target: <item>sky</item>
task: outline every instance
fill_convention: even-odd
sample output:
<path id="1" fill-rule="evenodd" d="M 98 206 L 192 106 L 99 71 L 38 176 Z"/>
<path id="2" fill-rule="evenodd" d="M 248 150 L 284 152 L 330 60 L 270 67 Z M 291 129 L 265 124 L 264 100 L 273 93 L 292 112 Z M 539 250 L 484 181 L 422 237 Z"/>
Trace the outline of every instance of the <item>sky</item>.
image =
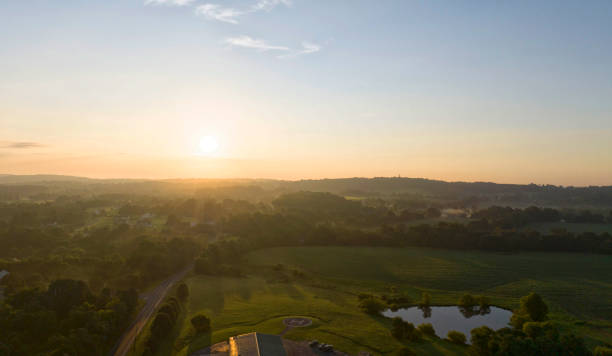
<path id="1" fill-rule="evenodd" d="M 581 1 L 303 0 L 0 0 L 0 174 L 64 174 L 103 178 L 272 178 L 285 179 L 392 176 L 418 177 L 456 181 L 482 181 L 568 185 L 612 185 L 612 1 Z"/>

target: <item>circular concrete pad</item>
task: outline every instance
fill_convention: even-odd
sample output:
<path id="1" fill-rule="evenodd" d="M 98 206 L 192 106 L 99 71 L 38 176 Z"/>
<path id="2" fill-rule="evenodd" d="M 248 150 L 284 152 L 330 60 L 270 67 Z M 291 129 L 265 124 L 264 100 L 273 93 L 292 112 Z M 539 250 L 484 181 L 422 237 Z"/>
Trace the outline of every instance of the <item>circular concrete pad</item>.
<path id="1" fill-rule="evenodd" d="M 286 326 L 291 328 L 298 327 L 304 327 L 308 326 L 312 324 L 312 320 L 311 320 L 307 318 L 295 317 L 297 318 L 287 318 L 283 320 L 283 322 Z"/>

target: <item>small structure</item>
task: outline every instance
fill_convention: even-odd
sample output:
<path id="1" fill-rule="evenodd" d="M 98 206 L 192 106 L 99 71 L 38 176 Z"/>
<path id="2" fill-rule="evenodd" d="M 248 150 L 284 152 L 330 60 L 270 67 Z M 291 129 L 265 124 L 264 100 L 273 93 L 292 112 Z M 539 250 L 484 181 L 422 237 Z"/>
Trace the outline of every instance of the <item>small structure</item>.
<path id="1" fill-rule="evenodd" d="M 232 337 L 229 340 L 229 356 L 285 356 L 287 355 L 280 336 L 274 335 L 262 334 L 253 332 L 253 333 L 244 334 Z"/>

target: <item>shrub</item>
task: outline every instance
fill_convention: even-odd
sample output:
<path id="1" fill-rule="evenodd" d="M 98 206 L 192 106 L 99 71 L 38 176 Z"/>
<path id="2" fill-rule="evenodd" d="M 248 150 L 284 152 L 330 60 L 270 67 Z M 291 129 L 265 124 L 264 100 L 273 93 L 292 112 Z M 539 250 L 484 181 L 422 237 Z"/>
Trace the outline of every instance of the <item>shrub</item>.
<path id="1" fill-rule="evenodd" d="M 434 337 L 436 336 L 435 331 L 431 323 L 423 323 L 418 326 L 418 329 L 422 334 Z"/>
<path id="2" fill-rule="evenodd" d="M 398 317 L 394 317 L 392 321 L 392 335 L 399 340 L 415 341 L 421 338 L 421 332 L 415 328 L 414 324 L 405 321 Z"/>
<path id="3" fill-rule="evenodd" d="M 453 331 L 449 331 L 447 335 L 447 339 L 451 342 L 457 344 L 461 344 L 461 345 L 465 344 L 467 339 L 466 338 L 465 334 L 462 333 L 457 331 L 451 330 Z"/>
<path id="4" fill-rule="evenodd" d="M 535 322 L 525 322 L 523 325 L 522 330 L 526 335 L 532 338 L 536 338 L 543 335 L 545 331 L 543 323 Z"/>
<path id="5" fill-rule="evenodd" d="M 210 329 L 210 319 L 206 316 L 202 314 L 199 314 L 195 316 L 190 320 L 192 325 L 198 334 L 208 332 Z"/>
<path id="6" fill-rule="evenodd" d="M 529 321 L 529 317 L 526 315 L 521 314 L 517 312 L 515 312 L 512 316 L 510 322 L 511 325 L 515 328 L 519 330 L 522 330 L 524 324 Z"/>
<path id="7" fill-rule="evenodd" d="M 482 309 L 487 308 L 490 306 L 490 299 L 485 296 L 480 296 L 476 299 L 478 299 L 478 303 L 480 308 Z"/>
<path id="8" fill-rule="evenodd" d="M 459 299 L 458 304 L 458 305 L 463 307 L 468 308 L 476 306 L 478 303 L 477 299 L 473 296 L 469 294 L 465 294 Z"/>
<path id="9" fill-rule="evenodd" d="M 371 298 L 363 299 L 359 304 L 359 306 L 361 310 L 369 314 L 377 314 L 381 312 L 381 311 L 385 309 L 385 305 L 381 302 L 373 297 L 369 297 Z"/>

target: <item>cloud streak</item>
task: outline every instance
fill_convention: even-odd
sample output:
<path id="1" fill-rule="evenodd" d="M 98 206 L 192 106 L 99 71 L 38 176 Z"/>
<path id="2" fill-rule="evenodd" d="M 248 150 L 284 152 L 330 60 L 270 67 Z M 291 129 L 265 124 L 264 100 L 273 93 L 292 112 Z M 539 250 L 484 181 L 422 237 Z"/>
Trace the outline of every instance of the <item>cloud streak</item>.
<path id="1" fill-rule="evenodd" d="M 258 50 L 258 51 L 262 52 L 274 50 L 275 51 L 281 51 L 283 54 L 278 55 L 277 58 L 282 59 L 288 59 L 318 52 L 323 48 L 320 45 L 305 41 L 301 43 L 303 48 L 295 50 L 287 46 L 273 45 L 262 39 L 256 39 L 242 34 L 242 36 L 226 38 L 224 42 L 231 47 L 238 47 Z"/>
<path id="2" fill-rule="evenodd" d="M 250 8 L 252 12 L 259 11 L 269 11 L 279 5 L 291 6 L 291 1 L 289 0 L 260 0 Z"/>
<path id="3" fill-rule="evenodd" d="M 259 39 L 255 39 L 251 37 L 242 35 L 244 36 L 226 38 L 224 42 L 229 45 L 233 47 L 240 47 L 254 49 L 261 51 L 277 50 L 282 51 L 287 51 L 291 50 L 287 47 L 268 44 L 266 41 Z"/>
<path id="4" fill-rule="evenodd" d="M 208 3 L 201 5 L 197 6 L 195 11 L 197 15 L 204 16 L 206 19 L 219 21 L 234 24 L 238 24 L 238 18 L 244 14 L 244 12 L 233 8 L 223 7 L 221 5 Z"/>
<path id="5" fill-rule="evenodd" d="M 1 142 L 0 144 L 0 148 L 17 149 L 24 149 L 35 148 L 46 147 L 43 144 L 35 142 Z"/>
<path id="6" fill-rule="evenodd" d="M 322 48 L 320 45 L 305 41 L 303 42 L 302 43 L 302 49 L 283 55 L 278 56 L 277 58 L 281 59 L 285 59 L 294 58 L 300 56 L 314 53 L 319 52 Z"/>
<path id="7" fill-rule="evenodd" d="M 234 24 L 238 24 L 238 19 L 244 15 L 261 11 L 270 11 L 280 5 L 291 6 L 291 0 L 258 0 L 255 4 L 245 9 L 237 9 L 232 7 L 228 7 L 212 3 L 207 3 L 197 6 L 195 10 L 195 13 L 204 17 L 209 20 L 214 20 Z M 151 0 L 154 1 L 171 1 L 169 0 Z M 186 0 L 171 0 L 174 1 L 188 1 Z"/>
<path id="8" fill-rule="evenodd" d="M 179 6 L 185 6 L 189 5 L 195 1 L 193 0 L 145 0 L 145 5 L 158 5 Z"/>

